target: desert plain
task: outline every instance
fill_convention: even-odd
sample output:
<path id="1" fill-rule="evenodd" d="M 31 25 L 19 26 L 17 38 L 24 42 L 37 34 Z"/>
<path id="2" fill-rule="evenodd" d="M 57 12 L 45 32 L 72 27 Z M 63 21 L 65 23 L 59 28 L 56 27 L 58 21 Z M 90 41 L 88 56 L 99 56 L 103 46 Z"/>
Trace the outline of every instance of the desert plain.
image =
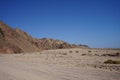
<path id="1" fill-rule="evenodd" d="M 30 53 L 11 54 L 0 54 L 0 80 L 120 80 L 120 63 L 119 65 L 120 57 L 120 49 L 96 49 L 82 48 L 84 49 L 79 48 L 76 48 L 72 49 L 62 49 L 50 50 L 46 50 L 38 52 Z M 118 61 L 118 63 L 104 63 L 109 60 Z"/>

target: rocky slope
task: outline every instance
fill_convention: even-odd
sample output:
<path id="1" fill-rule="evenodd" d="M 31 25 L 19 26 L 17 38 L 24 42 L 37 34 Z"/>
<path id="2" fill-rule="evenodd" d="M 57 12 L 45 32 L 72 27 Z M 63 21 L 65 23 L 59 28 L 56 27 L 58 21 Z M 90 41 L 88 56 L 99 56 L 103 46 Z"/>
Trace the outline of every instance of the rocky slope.
<path id="1" fill-rule="evenodd" d="M 30 52 L 35 52 L 43 50 L 54 49 L 60 49 L 71 48 L 75 48 L 82 47 L 84 46 L 79 46 L 72 44 L 70 44 L 66 42 L 59 40 L 50 39 L 46 38 L 38 39 L 32 37 L 25 32 L 17 28 L 14 29 L 9 26 L 3 22 L 1 20 L 0 23 L 0 53 L 15 53 Z"/>
<path id="2" fill-rule="evenodd" d="M 72 44 L 70 44 L 66 42 L 59 40 L 52 39 L 48 38 L 43 38 L 39 39 L 34 39 L 33 44 L 34 44 L 39 48 L 44 50 L 55 49 L 61 49 L 70 48 L 74 48 L 79 47 L 79 46 Z"/>
<path id="3" fill-rule="evenodd" d="M 26 33 L 22 31 L 19 29 L 14 29 L 5 24 L 6 23 L 0 22 L 0 52 L 5 53 L 15 53 L 28 52 L 35 51 L 39 51 L 40 49 L 31 43 L 31 42 L 33 38 Z"/>

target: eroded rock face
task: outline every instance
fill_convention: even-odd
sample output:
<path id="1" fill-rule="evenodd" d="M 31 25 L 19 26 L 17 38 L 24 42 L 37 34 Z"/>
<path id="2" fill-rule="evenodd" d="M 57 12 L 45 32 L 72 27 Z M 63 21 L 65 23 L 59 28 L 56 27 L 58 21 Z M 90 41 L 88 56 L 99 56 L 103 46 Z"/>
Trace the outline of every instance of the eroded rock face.
<path id="1" fill-rule="evenodd" d="M 52 49 L 59 49 L 72 48 L 79 47 L 79 46 L 71 44 L 68 43 L 61 40 L 57 40 L 48 38 L 44 38 L 40 39 L 37 39 L 33 42 L 36 42 L 34 44 L 40 48 L 43 49 L 47 50 Z"/>
<path id="2" fill-rule="evenodd" d="M 54 49 L 72 48 L 81 47 L 76 45 L 70 44 L 68 43 L 60 40 L 56 40 L 48 38 L 37 39 L 32 37 L 25 32 L 17 28 L 14 29 L 9 26 L 1 21 L 0 22 L 0 53 L 15 53 L 30 52 L 35 52 L 43 50 Z"/>
<path id="3" fill-rule="evenodd" d="M 14 29 L 7 25 L 1 21 L 0 24 L 0 31 L 1 29 L 0 36 L 0 53 L 17 53 L 28 52 L 37 51 L 41 50 L 38 48 L 29 41 L 32 40 L 32 37 L 28 35 L 27 36 L 27 32 L 26 34 L 25 32 L 21 30 L 21 32 L 19 29 L 19 31 L 16 29 Z"/>

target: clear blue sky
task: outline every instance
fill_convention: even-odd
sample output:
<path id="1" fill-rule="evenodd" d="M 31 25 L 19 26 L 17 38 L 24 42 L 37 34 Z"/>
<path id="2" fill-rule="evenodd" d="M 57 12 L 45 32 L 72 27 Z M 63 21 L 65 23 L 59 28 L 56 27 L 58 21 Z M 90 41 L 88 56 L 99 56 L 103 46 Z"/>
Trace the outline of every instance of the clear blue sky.
<path id="1" fill-rule="evenodd" d="M 58 39 L 66 41 L 70 43 L 81 44 L 85 44 L 90 46 L 91 47 L 95 47 L 100 48 L 98 47 L 120 48 L 120 0 L 0 0 L 0 20 L 2 20 L 9 25 L 14 28 L 17 27 L 27 32 L 34 37 L 39 38 L 47 37 L 50 38 Z"/>

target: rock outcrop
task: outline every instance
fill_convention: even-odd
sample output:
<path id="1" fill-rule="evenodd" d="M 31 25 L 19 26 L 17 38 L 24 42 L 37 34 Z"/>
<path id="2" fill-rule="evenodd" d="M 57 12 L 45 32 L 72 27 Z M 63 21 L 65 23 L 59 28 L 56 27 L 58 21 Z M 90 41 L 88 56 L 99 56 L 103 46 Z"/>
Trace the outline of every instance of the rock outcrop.
<path id="1" fill-rule="evenodd" d="M 72 48 L 79 47 L 76 45 L 70 44 L 61 40 L 57 40 L 48 38 L 43 38 L 39 39 L 35 39 L 33 42 L 33 44 L 34 44 L 40 49 L 46 50 L 53 49 L 59 49 Z"/>

